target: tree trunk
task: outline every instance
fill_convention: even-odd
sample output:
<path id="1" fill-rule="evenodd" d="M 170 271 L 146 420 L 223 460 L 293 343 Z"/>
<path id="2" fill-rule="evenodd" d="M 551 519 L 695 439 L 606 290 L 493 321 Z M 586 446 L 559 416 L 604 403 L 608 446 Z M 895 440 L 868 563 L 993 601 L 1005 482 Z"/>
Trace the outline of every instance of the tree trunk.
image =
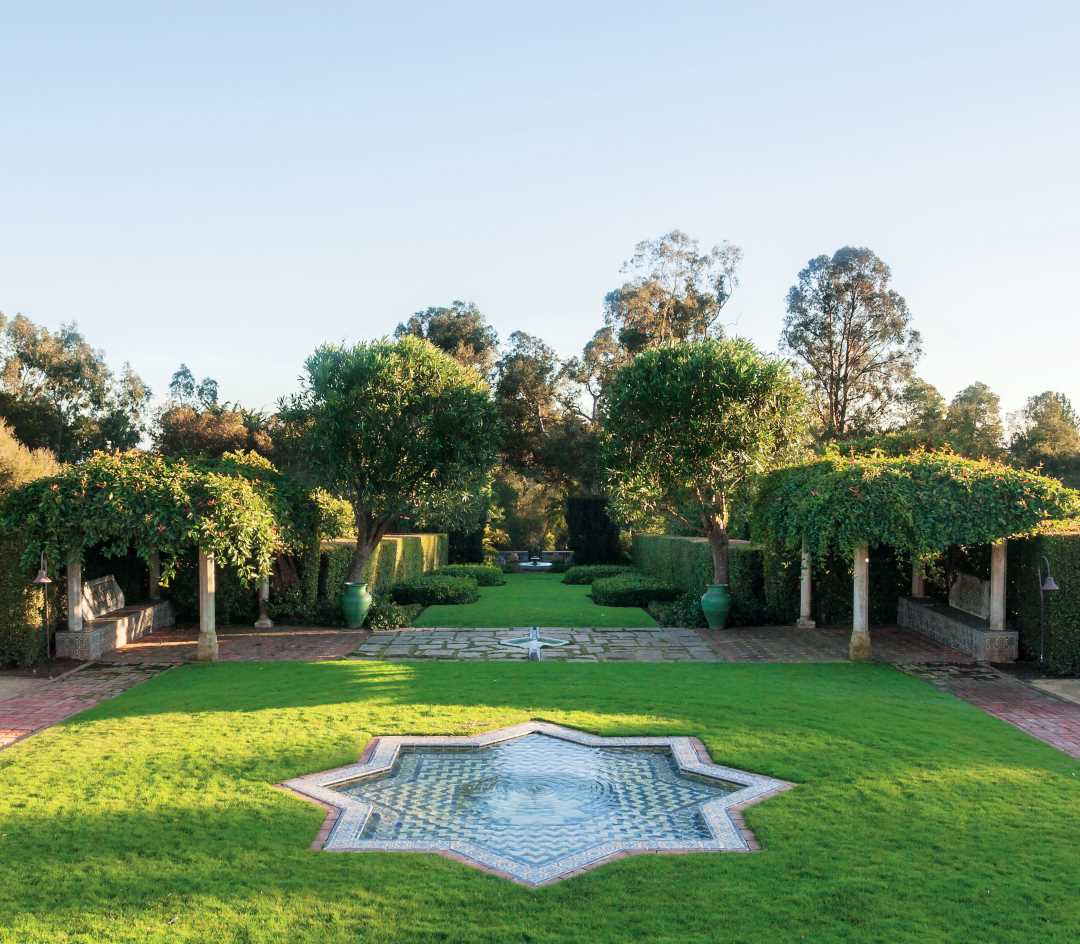
<path id="1" fill-rule="evenodd" d="M 728 556 L 729 544 L 729 536 L 723 523 L 715 522 L 708 527 L 706 534 L 710 544 L 713 562 L 713 583 L 726 586 L 729 582 L 729 560 Z"/>
<path id="2" fill-rule="evenodd" d="M 367 515 L 357 513 L 357 532 L 355 549 L 347 580 L 351 583 L 362 583 L 364 578 L 364 570 L 370 558 L 388 529 L 389 525 L 389 520 L 376 520 Z"/>

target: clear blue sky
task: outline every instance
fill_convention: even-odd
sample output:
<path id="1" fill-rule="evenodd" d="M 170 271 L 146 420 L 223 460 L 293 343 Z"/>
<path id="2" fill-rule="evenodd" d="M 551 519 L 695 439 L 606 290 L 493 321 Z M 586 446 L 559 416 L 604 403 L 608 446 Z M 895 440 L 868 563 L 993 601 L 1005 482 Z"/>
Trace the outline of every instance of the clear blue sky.
<path id="1" fill-rule="evenodd" d="M 920 373 L 950 396 L 973 379 L 990 383 L 1010 410 L 1046 387 L 1065 391 L 1080 405 L 1080 307 L 1074 287 L 1080 239 L 1080 5 L 989 1 L 980 3 L 598 3 L 486 4 L 0 3 L 0 309 L 52 326 L 73 319 L 115 365 L 128 359 L 160 394 L 179 361 L 220 380 L 223 397 L 265 406 L 295 386 L 304 356 L 322 341 L 380 336 L 415 309 L 461 298 L 477 302 L 504 337 L 516 328 L 540 335 L 565 355 L 577 351 L 602 321 L 601 301 L 636 242 L 680 227 L 707 244 L 730 238 L 746 251 L 741 287 L 726 312 L 730 329 L 775 349 L 786 290 L 809 257 L 849 244 L 870 245 L 888 262 L 926 340 Z"/>

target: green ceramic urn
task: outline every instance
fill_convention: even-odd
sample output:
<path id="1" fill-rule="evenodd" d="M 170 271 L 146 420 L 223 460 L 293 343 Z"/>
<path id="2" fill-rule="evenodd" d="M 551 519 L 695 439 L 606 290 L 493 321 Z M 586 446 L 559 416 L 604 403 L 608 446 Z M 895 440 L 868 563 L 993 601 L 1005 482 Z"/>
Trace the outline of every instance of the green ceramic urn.
<path id="1" fill-rule="evenodd" d="M 365 583 L 352 583 L 346 582 L 345 588 L 340 597 L 340 602 L 347 626 L 352 629 L 362 628 L 372 602 L 372 597 Z"/>
<path id="2" fill-rule="evenodd" d="M 728 585 L 724 584 L 709 584 L 701 600 L 701 605 L 707 620 L 710 629 L 724 629 L 731 604 L 731 598 Z"/>

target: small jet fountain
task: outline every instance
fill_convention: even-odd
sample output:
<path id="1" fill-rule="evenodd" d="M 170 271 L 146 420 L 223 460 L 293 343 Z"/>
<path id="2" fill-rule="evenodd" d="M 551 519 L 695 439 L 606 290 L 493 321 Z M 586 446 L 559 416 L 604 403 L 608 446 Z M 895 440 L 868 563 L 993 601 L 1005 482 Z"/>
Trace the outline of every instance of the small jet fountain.
<path id="1" fill-rule="evenodd" d="M 568 640 L 540 636 L 539 627 L 531 627 L 529 637 L 518 637 L 502 641 L 504 645 L 525 649 L 528 661 L 542 661 L 542 650 L 546 647 L 554 647 L 566 645 Z"/>

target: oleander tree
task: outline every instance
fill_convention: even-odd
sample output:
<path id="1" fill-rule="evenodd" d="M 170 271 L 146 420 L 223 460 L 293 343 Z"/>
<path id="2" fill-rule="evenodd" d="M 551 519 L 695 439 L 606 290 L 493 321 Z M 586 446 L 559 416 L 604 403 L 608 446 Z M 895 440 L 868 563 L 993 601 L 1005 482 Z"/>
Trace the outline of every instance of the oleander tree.
<path id="1" fill-rule="evenodd" d="M 280 418 L 294 429 L 311 473 L 328 491 L 352 503 L 355 523 L 355 551 L 347 580 L 360 584 L 365 566 L 383 536 L 401 519 L 446 527 L 475 525 L 484 509 L 499 442 L 498 419 L 488 386 L 478 371 L 463 364 L 424 339 L 407 334 L 395 340 L 383 339 L 349 346 L 323 345 L 306 360 L 302 391 L 281 404 Z"/>
<path id="2" fill-rule="evenodd" d="M 801 451 L 807 429 L 805 393 L 785 362 L 762 354 L 748 340 L 706 340 L 673 344 L 643 352 L 613 377 L 605 426 L 603 452 L 609 494 L 615 514 L 628 523 L 645 522 L 660 517 L 699 530 L 711 543 L 715 584 L 728 584 L 728 523 L 733 499 L 762 475 L 793 460 Z"/>

